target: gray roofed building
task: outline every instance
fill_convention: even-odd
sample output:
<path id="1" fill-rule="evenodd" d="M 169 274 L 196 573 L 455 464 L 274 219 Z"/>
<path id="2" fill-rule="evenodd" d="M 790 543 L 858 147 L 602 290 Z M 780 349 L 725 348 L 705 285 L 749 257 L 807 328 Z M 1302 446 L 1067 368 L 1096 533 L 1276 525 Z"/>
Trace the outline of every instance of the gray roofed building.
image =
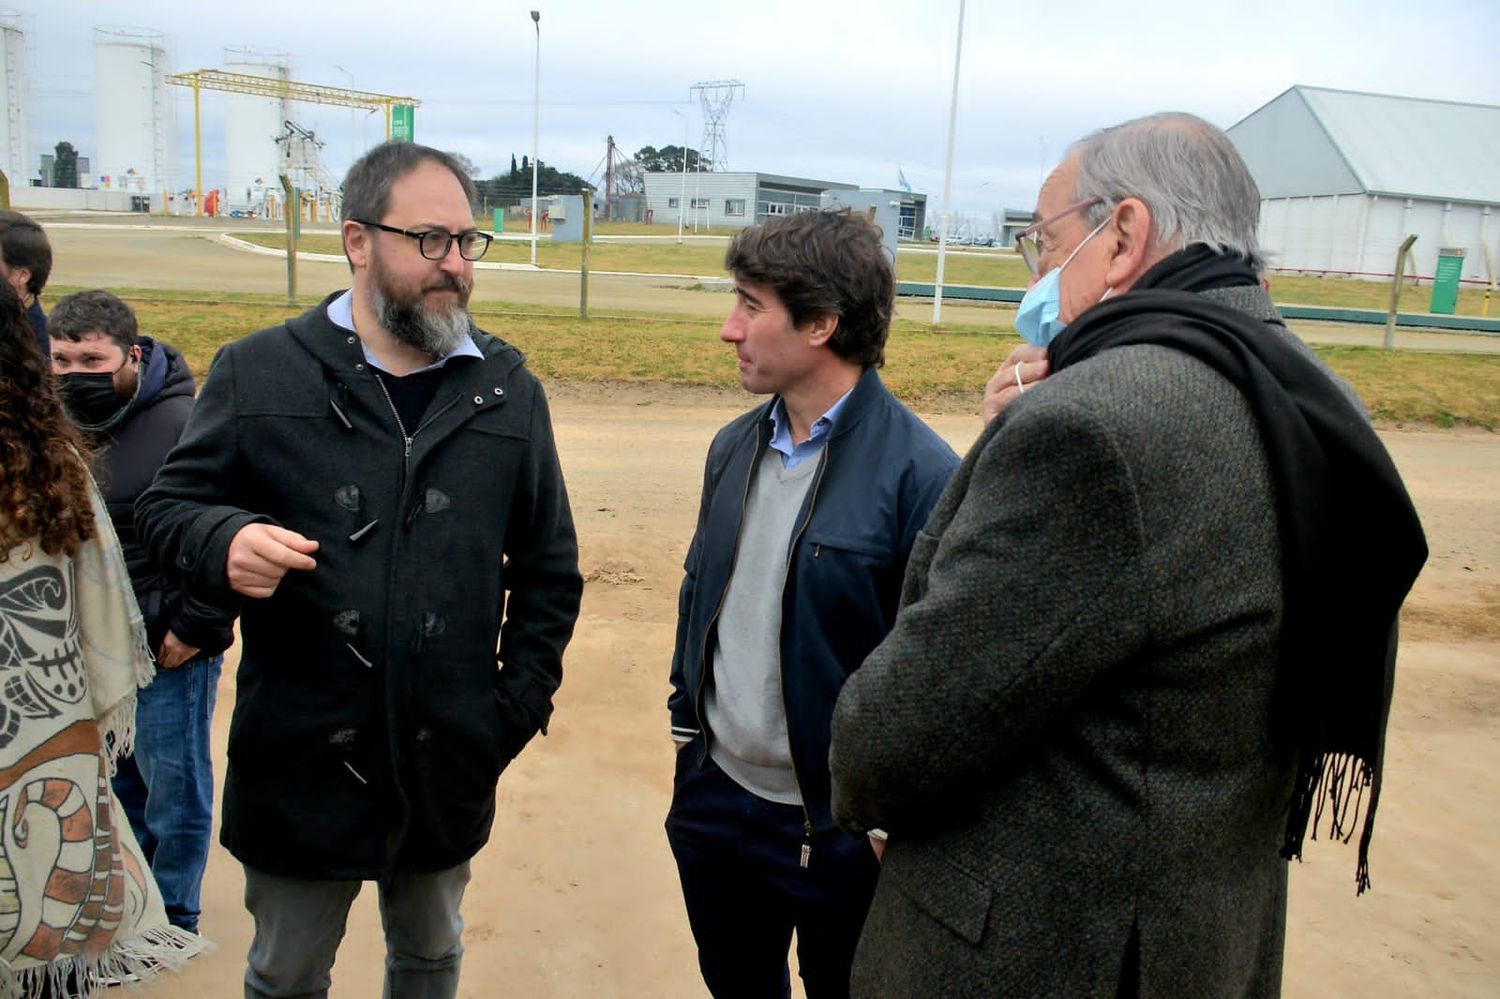
<path id="1" fill-rule="evenodd" d="M 677 224 L 680 216 L 688 227 L 745 227 L 775 216 L 820 209 L 827 193 L 858 192 L 862 189 L 854 184 L 747 171 L 715 171 L 700 173 L 644 173 L 645 196 L 650 217 L 655 223 Z M 926 197 L 920 193 L 887 190 L 888 199 L 898 202 L 899 234 L 904 238 L 919 238 L 925 225 Z"/>
<path id="2" fill-rule="evenodd" d="M 1494 279 L 1500 259 L 1500 107 L 1295 86 L 1226 130 L 1252 171 L 1262 194 L 1261 240 L 1275 269 L 1337 273 L 1377 278 L 1390 276 L 1398 246 L 1408 233 L 1419 235 L 1413 250 L 1418 274 L 1431 276 L 1441 247 L 1455 247 L 1465 250 L 1464 278 L 1473 282 Z"/>

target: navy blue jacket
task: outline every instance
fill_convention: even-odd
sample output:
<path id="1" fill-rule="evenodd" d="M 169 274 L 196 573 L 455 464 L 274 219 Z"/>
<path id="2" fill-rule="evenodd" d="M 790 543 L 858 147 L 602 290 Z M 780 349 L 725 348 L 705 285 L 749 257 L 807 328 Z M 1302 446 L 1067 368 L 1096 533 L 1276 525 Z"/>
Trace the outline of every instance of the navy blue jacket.
<path id="1" fill-rule="evenodd" d="M 808 820 L 816 830 L 830 827 L 828 754 L 831 715 L 843 683 L 890 630 L 895 618 L 903 576 L 913 541 L 959 461 L 952 449 L 884 387 L 874 368 L 867 369 L 841 409 L 791 537 L 782 606 L 781 637 L 782 684 L 793 764 Z M 731 576 L 751 478 L 771 438 L 774 398 L 723 427 L 709 448 L 697 527 L 686 557 L 668 704 L 674 737 L 697 739 L 700 766 L 706 757 L 709 737 L 703 709 L 705 687 L 712 679 L 712 649 L 717 621 Z"/>

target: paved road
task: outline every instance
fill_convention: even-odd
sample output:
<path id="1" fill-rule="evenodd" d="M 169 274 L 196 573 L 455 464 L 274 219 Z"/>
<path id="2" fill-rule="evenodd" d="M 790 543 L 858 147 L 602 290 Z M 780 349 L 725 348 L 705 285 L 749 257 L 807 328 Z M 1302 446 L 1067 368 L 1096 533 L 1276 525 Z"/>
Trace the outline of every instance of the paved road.
<path id="1" fill-rule="evenodd" d="M 57 215 L 46 219 L 56 259 L 51 281 L 55 285 L 213 292 L 285 293 L 286 286 L 285 258 L 233 249 L 217 238 L 224 232 L 234 234 L 267 229 L 266 223 L 249 220 L 148 219 L 141 216 L 82 217 Z M 729 310 L 724 294 L 694 288 L 695 282 L 679 278 L 593 274 L 589 284 L 590 309 L 598 315 L 616 311 L 646 311 L 717 318 Z M 477 301 L 560 307 L 577 306 L 579 277 L 572 272 L 477 269 L 474 296 Z M 1398 347 L 1500 353 L 1500 337 L 1398 329 Z M 1297 321 L 1292 327 L 1310 343 L 1377 346 L 1383 340 L 1383 327 Z M 348 267 L 341 262 L 300 260 L 299 291 L 304 296 L 325 293 L 348 285 Z M 1001 306 L 946 302 L 942 311 L 945 323 L 1011 327 L 1012 310 Z M 929 323 L 932 311 L 930 301 L 902 300 L 897 307 L 900 318 Z M 308 227 L 306 231 L 332 231 L 330 226 Z"/>

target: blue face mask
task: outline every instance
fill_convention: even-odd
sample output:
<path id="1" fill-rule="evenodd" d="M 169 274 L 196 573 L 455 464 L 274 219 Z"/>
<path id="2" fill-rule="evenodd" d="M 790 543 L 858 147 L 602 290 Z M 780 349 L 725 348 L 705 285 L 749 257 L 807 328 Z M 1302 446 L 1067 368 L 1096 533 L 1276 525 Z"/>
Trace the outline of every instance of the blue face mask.
<path id="1" fill-rule="evenodd" d="M 1060 274 L 1084 245 L 1098 233 L 1109 222 L 1107 217 L 1079 243 L 1062 264 L 1046 273 L 1027 290 L 1018 308 L 1015 325 L 1018 332 L 1028 343 L 1045 348 L 1059 335 L 1067 324 L 1059 319 L 1060 303 Z"/>

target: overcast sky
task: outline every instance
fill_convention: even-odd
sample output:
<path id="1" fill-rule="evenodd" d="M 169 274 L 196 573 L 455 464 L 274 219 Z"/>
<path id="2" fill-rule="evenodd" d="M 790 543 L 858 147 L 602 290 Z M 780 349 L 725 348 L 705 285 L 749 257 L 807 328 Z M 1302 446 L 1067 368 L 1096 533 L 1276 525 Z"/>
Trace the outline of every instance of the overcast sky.
<path id="1" fill-rule="evenodd" d="M 165 32 L 173 71 L 223 67 L 225 49 L 249 47 L 289 52 L 293 80 L 417 96 L 417 141 L 464 153 L 490 175 L 531 150 L 535 38 L 528 10 L 541 9 L 541 160 L 600 183 L 606 134 L 628 151 L 649 145 L 699 144 L 703 118 L 688 89 L 698 81 L 737 79 L 746 85 L 727 117 L 728 166 L 872 186 L 896 187 L 898 170 L 939 209 L 958 26 L 958 1 L 678 0 L 444 0 L 435 4 L 378 0 L 273 0 L 217 5 L 181 0 L 0 0 L 21 14 L 27 37 L 32 157 L 67 138 L 86 156 L 94 151 L 95 86 L 92 27 L 126 25 Z M 1500 0 L 1171 0 L 1030 2 L 969 0 L 964 24 L 953 182 L 954 210 L 985 213 L 1032 206 L 1040 179 L 1071 141 L 1098 127 L 1159 110 L 1187 110 L 1227 128 L 1295 84 L 1500 105 Z M 298 105 L 298 121 L 325 139 L 324 162 L 340 174 L 355 147 L 383 138 L 383 121 L 339 109 Z M 172 87 L 176 102 L 174 187 L 192 185 L 190 92 Z M 222 183 L 223 150 L 221 98 L 204 95 L 206 186 Z"/>

